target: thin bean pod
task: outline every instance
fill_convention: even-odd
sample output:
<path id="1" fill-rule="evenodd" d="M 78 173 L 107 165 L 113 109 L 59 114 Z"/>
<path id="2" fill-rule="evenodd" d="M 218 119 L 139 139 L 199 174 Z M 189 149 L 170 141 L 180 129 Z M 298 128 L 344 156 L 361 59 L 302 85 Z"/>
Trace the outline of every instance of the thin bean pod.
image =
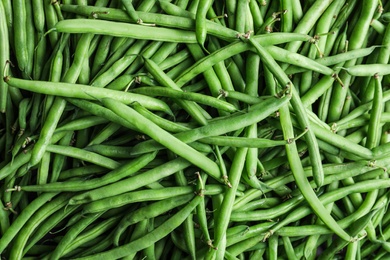
<path id="1" fill-rule="evenodd" d="M 360 77 L 367 76 L 372 76 L 376 75 L 381 76 L 390 74 L 390 65 L 388 64 L 359 64 L 361 65 L 356 65 L 348 67 L 342 68 L 343 70 L 347 71 L 347 73 L 353 76 L 362 76 Z"/>
<path id="2" fill-rule="evenodd" d="M 142 87 L 131 90 L 132 94 L 133 93 L 141 94 L 149 96 L 160 96 L 173 98 L 178 99 L 182 99 L 192 101 L 226 111 L 231 113 L 237 111 L 235 106 L 225 101 L 199 93 L 195 93 L 185 92 L 177 90 L 160 87 Z"/>
<path id="3" fill-rule="evenodd" d="M 154 159 L 157 153 L 152 153 L 150 154 L 146 154 L 135 159 L 118 167 L 112 171 L 99 178 L 97 178 L 90 180 L 78 180 L 62 182 L 57 182 L 49 183 L 41 185 L 37 185 L 21 186 L 20 189 L 26 191 L 41 191 L 45 192 L 56 191 L 60 190 L 63 191 L 80 191 L 93 189 L 101 187 L 108 184 L 113 183 L 127 177 L 133 176 L 136 172 L 144 167 Z M 107 164 L 103 166 L 107 168 Z"/>
<path id="4" fill-rule="evenodd" d="M 10 52 L 9 37 L 6 16 L 5 11 L 3 3 L 0 3 L 0 17 L 2 17 L 0 20 L 0 37 L 2 41 L 0 51 L 0 70 L 1 72 L 6 74 L 7 76 L 8 72 L 7 70 L 8 68 L 7 61 L 10 60 Z M 8 94 L 8 86 L 6 82 L 4 81 L 0 81 L 0 111 L 1 113 L 5 113 Z"/>
<path id="5" fill-rule="evenodd" d="M 105 21 L 101 20 L 81 19 L 69 19 L 60 21 L 51 29 L 57 32 L 70 33 L 89 33 L 119 37 L 123 37 L 139 39 L 161 41 L 187 43 L 196 43 L 196 38 L 194 33 L 192 32 L 182 30 L 165 28 L 142 26 L 126 23 Z"/>
<path id="6" fill-rule="evenodd" d="M 5 81 L 10 85 L 19 88 L 43 94 L 49 95 L 90 100 L 94 100 L 96 98 L 102 98 L 107 97 L 114 98 L 128 104 L 136 101 L 148 108 L 152 110 L 157 109 L 155 110 L 165 111 L 170 114 L 171 114 L 169 107 L 163 102 L 154 98 L 136 94 L 101 88 L 92 87 L 87 85 L 58 82 L 34 81 L 29 81 L 7 76 Z"/>

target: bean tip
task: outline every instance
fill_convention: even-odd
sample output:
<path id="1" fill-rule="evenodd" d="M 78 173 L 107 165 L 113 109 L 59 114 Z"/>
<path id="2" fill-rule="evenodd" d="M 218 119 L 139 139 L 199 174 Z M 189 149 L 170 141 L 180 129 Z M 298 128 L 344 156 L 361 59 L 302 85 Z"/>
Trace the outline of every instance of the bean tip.
<path id="1" fill-rule="evenodd" d="M 3 78 L 4 82 L 10 82 L 8 81 L 12 78 L 11 77 L 7 75 L 8 76 L 4 76 Z"/>

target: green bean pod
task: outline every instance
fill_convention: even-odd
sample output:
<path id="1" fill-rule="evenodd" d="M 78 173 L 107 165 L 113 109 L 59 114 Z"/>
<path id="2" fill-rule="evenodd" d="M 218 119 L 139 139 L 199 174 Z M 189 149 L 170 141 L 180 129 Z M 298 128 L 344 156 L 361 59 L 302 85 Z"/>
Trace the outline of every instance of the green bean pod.
<path id="1" fill-rule="evenodd" d="M 374 76 L 375 84 L 374 86 L 375 90 L 373 100 L 373 106 L 372 108 L 370 117 L 368 130 L 367 135 L 366 147 L 370 148 L 371 149 L 378 146 L 379 145 L 381 129 L 380 124 L 380 120 L 383 108 L 383 98 L 381 78 L 379 75 L 375 74 Z"/>
<path id="2" fill-rule="evenodd" d="M 162 101 L 154 98 L 136 94 L 101 88 L 92 87 L 87 85 L 66 83 L 62 82 L 31 81 L 16 78 L 7 76 L 5 80 L 11 86 L 43 94 L 50 95 L 91 100 L 95 100 L 97 98 L 102 98 L 107 97 L 114 98 L 128 104 L 134 102 L 138 102 L 147 108 L 154 110 L 164 111 L 171 115 L 170 108 Z"/>
<path id="3" fill-rule="evenodd" d="M 19 0 L 13 1 L 13 14 L 14 20 L 13 26 L 14 30 L 13 32 L 15 44 L 15 54 L 17 62 L 19 68 L 22 72 L 26 72 L 28 65 L 29 60 L 27 48 L 27 24 L 26 5 L 25 1 Z"/>
<path id="4" fill-rule="evenodd" d="M 185 92 L 173 89 L 170 89 L 162 87 L 139 87 L 141 88 L 136 88 L 130 91 L 133 93 L 141 94 L 149 96 L 157 96 L 168 97 L 178 99 L 182 99 L 195 102 L 206 105 L 229 112 L 236 112 L 237 110 L 235 106 L 225 101 L 199 93 L 195 93 Z"/>
<path id="5" fill-rule="evenodd" d="M 0 71 L 3 73 L 8 74 L 8 68 L 7 61 L 10 60 L 10 51 L 9 38 L 5 10 L 3 4 L 4 3 L 0 3 L 0 37 L 1 41 L 0 56 Z M 5 81 L 1 80 L 0 83 L 0 113 L 5 113 L 8 94 L 8 85 Z"/>
<path id="6" fill-rule="evenodd" d="M 381 76 L 390 74 L 390 64 L 359 64 L 361 65 L 356 65 L 348 67 L 342 68 L 341 69 L 345 70 L 349 74 L 353 76 L 366 77 L 377 75 Z"/>
<path id="7" fill-rule="evenodd" d="M 207 35 L 206 18 L 206 14 L 211 5 L 213 1 L 209 0 L 200 0 L 196 11 L 195 20 L 195 25 L 196 39 L 203 49 L 205 49 L 204 45 Z"/>
<path id="8" fill-rule="evenodd" d="M 99 20 L 83 19 L 66 19 L 68 20 L 59 21 L 52 29 L 57 32 L 69 33 L 74 34 L 88 33 L 113 36 L 116 37 L 123 37 L 139 39 L 170 42 L 191 43 L 197 43 L 196 38 L 194 33 L 192 32 L 182 30 L 166 28 L 142 26 L 132 24 Z"/>

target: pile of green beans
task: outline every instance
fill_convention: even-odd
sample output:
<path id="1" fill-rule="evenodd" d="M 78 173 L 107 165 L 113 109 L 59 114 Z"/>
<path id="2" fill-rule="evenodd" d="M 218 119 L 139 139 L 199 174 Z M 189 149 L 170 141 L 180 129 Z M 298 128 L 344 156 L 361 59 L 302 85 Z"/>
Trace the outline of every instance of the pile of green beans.
<path id="1" fill-rule="evenodd" d="M 390 2 L 375 0 L 229 0 L 223 1 L 201 0 L 0 0 L 0 188 L 0 258 L 5 260 L 104 259 L 241 259 L 390 259 L 390 181 L 388 169 L 390 165 Z"/>

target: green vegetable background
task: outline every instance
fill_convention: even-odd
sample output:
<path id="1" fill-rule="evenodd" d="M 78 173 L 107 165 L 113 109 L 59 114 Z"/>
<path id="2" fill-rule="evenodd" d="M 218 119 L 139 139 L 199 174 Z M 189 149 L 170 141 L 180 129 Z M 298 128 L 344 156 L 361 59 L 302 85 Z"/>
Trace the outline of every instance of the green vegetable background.
<path id="1" fill-rule="evenodd" d="M 390 180 L 388 170 L 390 166 L 390 1 L 379 0 L 34 0 L 0 0 L 0 190 L 0 260 L 109 259 L 168 259 L 179 260 L 268 259 L 273 260 L 390 259 Z"/>

